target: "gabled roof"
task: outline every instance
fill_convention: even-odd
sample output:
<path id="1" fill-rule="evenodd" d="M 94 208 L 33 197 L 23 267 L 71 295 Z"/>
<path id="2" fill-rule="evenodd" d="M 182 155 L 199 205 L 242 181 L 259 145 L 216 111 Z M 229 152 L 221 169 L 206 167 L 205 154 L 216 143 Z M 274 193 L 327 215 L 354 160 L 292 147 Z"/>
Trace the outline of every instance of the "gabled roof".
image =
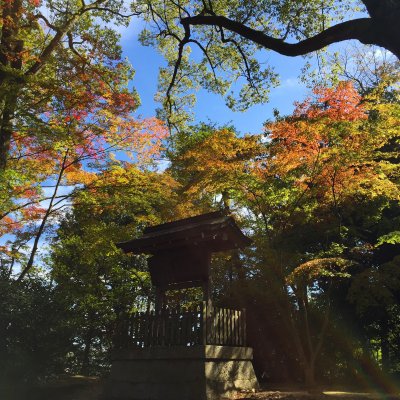
<path id="1" fill-rule="evenodd" d="M 145 229 L 142 237 L 124 242 L 117 243 L 117 247 L 121 248 L 126 253 L 131 252 L 137 254 L 143 253 L 148 254 L 153 254 L 170 249 L 182 247 L 201 246 L 206 250 L 213 252 L 245 247 L 250 245 L 251 241 L 248 237 L 244 235 L 231 216 L 226 215 L 219 211 L 217 211 L 159 225 L 151 227 Z"/>

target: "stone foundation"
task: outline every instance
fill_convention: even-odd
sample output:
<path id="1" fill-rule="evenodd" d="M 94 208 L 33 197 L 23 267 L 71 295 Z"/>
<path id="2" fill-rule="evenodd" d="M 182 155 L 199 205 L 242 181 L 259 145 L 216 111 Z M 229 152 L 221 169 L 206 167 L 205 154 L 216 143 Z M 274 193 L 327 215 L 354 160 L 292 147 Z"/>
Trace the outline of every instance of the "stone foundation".
<path id="1" fill-rule="evenodd" d="M 200 345 L 188 347 L 181 346 L 141 348 L 117 352 L 114 356 L 109 380 L 106 386 L 105 395 L 105 400 L 218 400 L 231 397 L 240 390 L 250 390 L 258 388 L 258 384 L 252 364 L 252 349 L 248 347 L 234 347 L 210 345 Z"/>

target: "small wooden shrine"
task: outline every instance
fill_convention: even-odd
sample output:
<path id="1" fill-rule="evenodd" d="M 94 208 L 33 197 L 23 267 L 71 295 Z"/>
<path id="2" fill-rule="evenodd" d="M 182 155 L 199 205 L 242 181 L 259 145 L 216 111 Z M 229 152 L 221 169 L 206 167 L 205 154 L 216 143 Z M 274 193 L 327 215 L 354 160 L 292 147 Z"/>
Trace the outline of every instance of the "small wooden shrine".
<path id="1" fill-rule="evenodd" d="M 252 349 L 246 346 L 246 333 L 245 310 L 237 310 L 212 306 L 210 295 L 210 265 L 212 253 L 248 246 L 252 242 L 241 231 L 232 217 L 219 212 L 214 212 L 151 227 L 146 229 L 142 237 L 117 244 L 124 252 L 151 255 L 148 262 L 152 283 L 156 290 L 155 309 L 148 312 L 133 314 L 129 329 L 129 342 L 125 349 L 116 352 L 112 366 L 111 375 L 107 390 L 107 399 L 130 400 L 150 399 L 155 400 L 212 400 L 231 396 L 239 390 L 252 390 L 258 385 L 252 365 Z M 168 290 L 186 289 L 193 287 L 201 287 L 203 291 L 203 302 L 189 309 L 173 308 L 169 307 L 165 295 Z"/>
<path id="2" fill-rule="evenodd" d="M 124 252 L 136 254 L 151 254 L 148 263 L 152 284 L 156 287 L 157 295 L 156 301 L 157 307 L 164 306 L 165 291 L 175 289 L 181 289 L 199 286 L 203 288 L 204 295 L 203 300 L 210 300 L 210 269 L 211 253 L 246 247 L 252 242 L 243 234 L 236 224 L 233 218 L 220 212 L 214 212 L 147 228 L 141 238 L 117 244 Z"/>

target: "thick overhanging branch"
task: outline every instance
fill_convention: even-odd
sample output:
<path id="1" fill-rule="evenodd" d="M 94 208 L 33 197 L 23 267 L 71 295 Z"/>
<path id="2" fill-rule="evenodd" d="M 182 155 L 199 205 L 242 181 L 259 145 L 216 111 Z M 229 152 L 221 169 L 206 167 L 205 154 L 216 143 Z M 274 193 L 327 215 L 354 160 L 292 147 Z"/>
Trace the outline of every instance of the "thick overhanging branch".
<path id="1" fill-rule="evenodd" d="M 372 19 L 368 18 L 362 18 L 344 22 L 331 27 L 312 37 L 296 43 L 288 43 L 280 39 L 275 38 L 257 30 L 251 28 L 241 23 L 222 16 L 210 15 L 199 15 L 191 17 L 182 18 L 181 22 L 184 27 L 199 25 L 217 26 L 236 33 L 245 38 L 263 47 L 277 52 L 286 56 L 295 56 L 304 55 L 314 51 L 319 50 L 331 44 L 346 40 L 355 39 L 365 44 L 373 44 L 382 45 L 374 33 L 374 28 Z"/>

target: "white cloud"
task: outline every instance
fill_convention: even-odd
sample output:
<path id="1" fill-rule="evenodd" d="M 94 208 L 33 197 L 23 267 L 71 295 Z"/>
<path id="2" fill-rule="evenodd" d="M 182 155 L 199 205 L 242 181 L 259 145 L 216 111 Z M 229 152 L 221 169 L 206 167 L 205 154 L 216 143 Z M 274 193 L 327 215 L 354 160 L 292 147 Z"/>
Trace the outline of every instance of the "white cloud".
<path id="1" fill-rule="evenodd" d="M 302 89 L 306 86 L 302 83 L 301 83 L 297 77 L 289 77 L 291 78 L 284 79 L 282 82 L 275 90 L 283 89 L 300 88 Z"/>

